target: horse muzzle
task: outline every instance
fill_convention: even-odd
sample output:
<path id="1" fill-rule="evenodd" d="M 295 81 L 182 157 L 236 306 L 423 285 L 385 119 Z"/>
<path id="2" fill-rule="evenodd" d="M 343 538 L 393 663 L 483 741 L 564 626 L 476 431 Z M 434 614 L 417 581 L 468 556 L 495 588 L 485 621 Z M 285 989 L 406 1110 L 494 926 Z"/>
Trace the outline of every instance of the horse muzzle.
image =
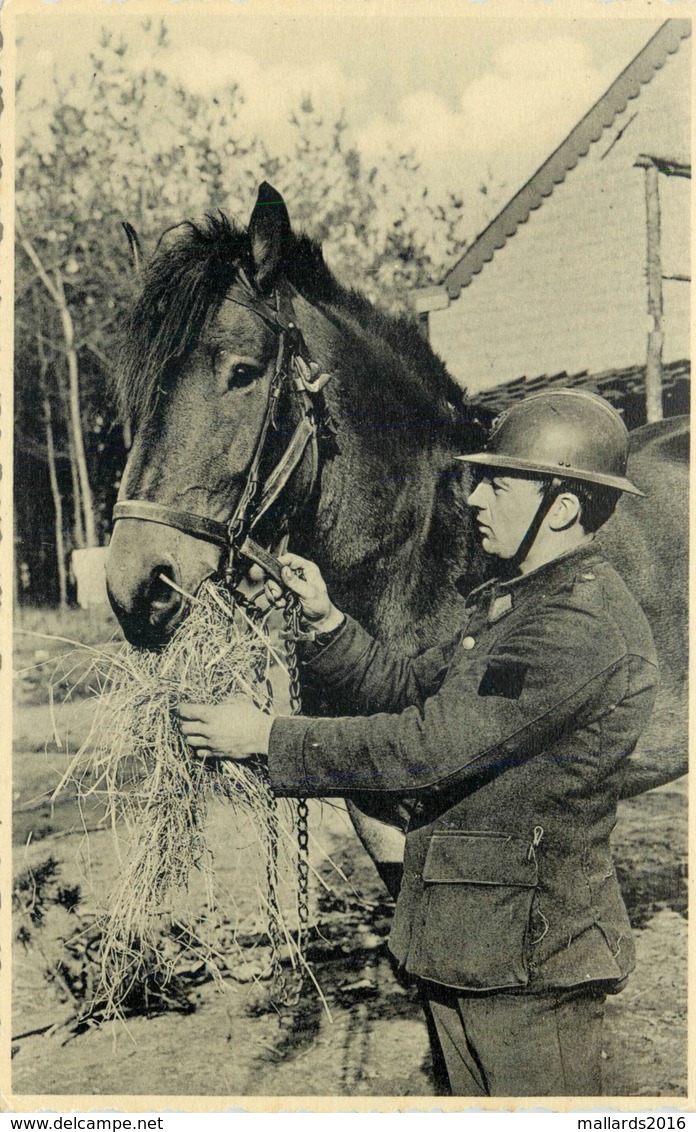
<path id="1" fill-rule="evenodd" d="M 195 595 L 202 582 L 219 569 L 220 548 L 184 533 L 155 525 L 139 519 L 123 519 L 116 523 L 107 555 L 106 577 L 109 600 L 129 643 L 136 647 L 154 649 L 165 645 L 188 611 L 185 593 Z"/>

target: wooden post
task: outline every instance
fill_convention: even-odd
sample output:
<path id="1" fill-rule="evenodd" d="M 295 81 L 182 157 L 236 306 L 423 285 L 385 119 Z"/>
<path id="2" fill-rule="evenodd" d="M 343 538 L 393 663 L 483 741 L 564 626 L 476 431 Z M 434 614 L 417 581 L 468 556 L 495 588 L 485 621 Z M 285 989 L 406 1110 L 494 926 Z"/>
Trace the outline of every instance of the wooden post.
<path id="1" fill-rule="evenodd" d="M 647 256 L 648 314 L 653 323 L 648 332 L 645 391 L 646 401 L 646 417 L 649 422 L 663 420 L 662 388 L 662 356 L 664 341 L 664 318 L 662 281 L 659 185 L 659 170 L 649 158 L 640 158 L 637 163 L 645 169 L 645 187 L 647 234 Z"/>

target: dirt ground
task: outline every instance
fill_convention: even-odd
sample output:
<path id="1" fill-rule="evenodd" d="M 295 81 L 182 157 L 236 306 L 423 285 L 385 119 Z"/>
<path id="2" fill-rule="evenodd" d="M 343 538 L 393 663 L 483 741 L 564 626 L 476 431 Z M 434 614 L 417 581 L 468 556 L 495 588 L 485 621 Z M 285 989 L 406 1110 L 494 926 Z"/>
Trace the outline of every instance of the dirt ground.
<path id="1" fill-rule="evenodd" d="M 425 1026 L 414 989 L 401 985 L 391 967 L 386 946 L 391 909 L 374 869 L 357 841 L 342 806 L 314 804 L 309 818 L 315 842 L 311 862 L 331 891 L 312 881 L 313 969 L 329 1010 L 309 984 L 297 1008 L 280 1014 L 268 1006 L 267 984 L 254 980 L 254 960 L 234 967 L 220 986 L 203 978 L 191 979 L 178 1008 L 152 1017 L 136 1016 L 73 1036 L 62 1023 L 73 1010 L 62 987 L 44 976 L 79 914 L 105 896 L 118 868 L 110 832 L 101 827 L 99 809 L 81 816 L 72 797 L 52 806 L 49 797 L 68 763 L 66 752 L 56 746 L 50 709 L 40 691 L 47 660 L 36 641 L 23 640 L 15 666 L 27 670 L 18 682 L 14 729 L 15 873 L 35 871 L 50 857 L 64 892 L 79 884 L 84 899 L 77 910 L 48 907 L 43 924 L 14 950 L 13 1089 L 17 1095 L 242 1096 L 277 1095 L 429 1097 L 436 1094 Z M 622 804 L 613 843 L 618 872 L 636 931 L 638 964 L 626 990 L 608 1001 L 604 1045 L 605 1095 L 683 1096 L 686 1092 L 686 788 L 683 780 Z M 214 804 L 208 822 L 219 877 L 243 912 L 238 850 L 228 805 Z M 94 710 L 89 699 L 81 698 L 59 714 L 59 736 L 74 749 Z M 673 732 L 668 720 L 646 737 L 647 749 L 669 746 Z M 343 868 L 343 878 L 325 861 L 325 852 Z"/>

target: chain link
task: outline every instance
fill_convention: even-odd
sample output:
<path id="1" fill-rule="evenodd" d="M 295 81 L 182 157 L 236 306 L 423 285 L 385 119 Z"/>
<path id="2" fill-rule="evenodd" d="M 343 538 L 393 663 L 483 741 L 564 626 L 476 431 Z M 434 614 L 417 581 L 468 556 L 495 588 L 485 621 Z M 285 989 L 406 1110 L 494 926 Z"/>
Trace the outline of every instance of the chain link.
<path id="1" fill-rule="evenodd" d="M 286 659 L 289 676 L 289 693 L 291 713 L 293 716 L 301 714 L 301 688 L 297 655 L 297 642 L 301 635 L 300 621 L 302 608 L 299 596 L 289 591 L 285 597 L 285 606 L 284 613 L 286 625 L 285 643 Z"/>
<path id="2" fill-rule="evenodd" d="M 266 867 L 268 898 L 268 925 L 271 944 L 271 974 L 275 997 L 279 1005 L 289 1005 L 288 1001 L 292 996 L 287 984 L 280 957 L 283 940 L 280 926 L 281 914 L 277 896 L 278 878 L 278 843 L 277 802 L 270 783 L 267 783 L 269 810 L 267 859 Z"/>
<path id="3" fill-rule="evenodd" d="M 302 961 L 306 962 L 305 955 L 309 931 L 309 852 L 308 807 L 307 800 L 302 797 L 297 800 L 296 821 L 298 854 L 297 861 L 298 895 L 298 949 Z M 284 613 L 286 626 L 285 641 L 286 660 L 289 677 L 289 696 L 291 712 L 294 716 L 301 714 L 301 690 L 297 652 L 297 643 L 300 636 L 301 601 L 295 593 L 287 592 Z M 303 969 L 299 967 L 294 987 L 286 996 L 286 1006 L 296 1006 L 299 1002 L 304 982 Z"/>
<path id="4" fill-rule="evenodd" d="M 298 943 L 301 955 L 305 953 L 309 930 L 309 834 L 308 823 L 309 811 L 306 799 L 300 797 L 297 804 L 298 873 L 298 920 L 299 924 Z"/>

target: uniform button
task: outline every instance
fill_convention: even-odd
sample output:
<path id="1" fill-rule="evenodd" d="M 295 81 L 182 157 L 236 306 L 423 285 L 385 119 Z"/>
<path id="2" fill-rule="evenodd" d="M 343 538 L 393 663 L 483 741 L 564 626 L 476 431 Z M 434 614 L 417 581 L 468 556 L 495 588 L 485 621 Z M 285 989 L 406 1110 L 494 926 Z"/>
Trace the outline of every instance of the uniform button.
<path id="1" fill-rule="evenodd" d="M 475 638 L 469 635 L 463 638 L 462 642 L 462 647 L 467 650 L 472 650 L 475 646 Z"/>

